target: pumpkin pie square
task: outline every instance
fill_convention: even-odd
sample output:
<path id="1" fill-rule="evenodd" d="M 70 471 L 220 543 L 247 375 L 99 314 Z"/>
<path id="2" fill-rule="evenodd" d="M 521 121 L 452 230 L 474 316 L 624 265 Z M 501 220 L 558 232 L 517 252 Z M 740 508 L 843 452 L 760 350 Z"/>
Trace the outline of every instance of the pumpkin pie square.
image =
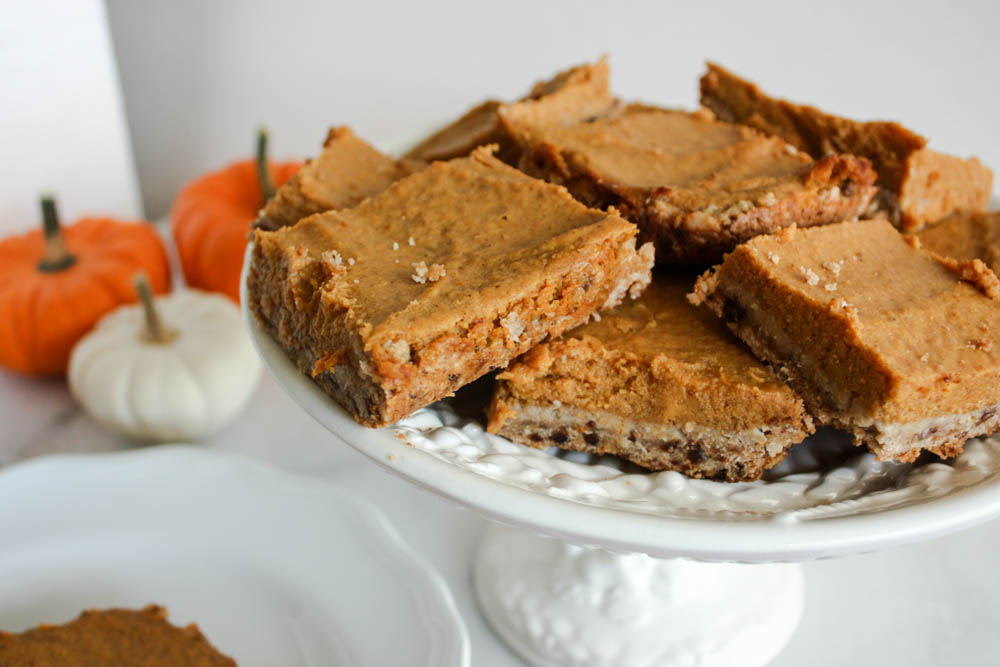
<path id="1" fill-rule="evenodd" d="M 577 202 L 563 189 L 532 178 L 500 162 L 489 147 L 475 150 L 469 157 L 435 163 L 351 209 L 319 214 L 273 232 L 257 230 L 248 277 L 249 305 L 259 321 L 298 365 L 362 424 L 374 427 L 388 424 L 451 393 L 480 376 L 507 363 L 542 340 L 579 325 L 598 310 L 612 308 L 628 296 L 636 297 L 649 282 L 654 250 L 650 245 L 636 248 L 637 227 L 614 213 L 590 209 Z"/>
<path id="2" fill-rule="evenodd" d="M 348 127 L 334 127 L 329 130 L 322 152 L 283 184 L 266 203 L 254 224 L 256 228 L 272 230 L 293 224 L 310 215 L 324 211 L 354 207 L 363 200 L 384 190 L 392 183 L 422 168 L 423 164 L 410 160 L 397 160 L 382 153 L 358 137 Z"/>
<path id="3" fill-rule="evenodd" d="M 658 263 L 681 265 L 704 265 L 721 259 L 723 254 L 748 238 L 792 225 L 805 226 L 826 224 L 852 218 L 865 211 L 875 191 L 875 174 L 867 160 L 850 156 L 830 155 L 816 162 L 780 138 L 769 136 L 748 127 L 719 121 L 707 110 L 691 113 L 632 104 L 614 115 L 571 126 L 541 125 L 519 109 L 500 110 L 501 119 L 524 146 L 519 166 L 525 172 L 564 186 L 583 203 L 599 208 L 613 206 L 642 229 L 643 238 L 655 242 Z"/>
<path id="4" fill-rule="evenodd" d="M 935 151 L 927 147 L 927 140 L 899 123 L 879 121 L 861 122 L 823 112 L 817 108 L 770 97 L 753 84 L 710 62 L 707 73 L 700 80 L 701 102 L 724 120 L 750 125 L 764 132 L 781 137 L 799 149 L 816 158 L 832 153 L 850 153 L 870 159 L 878 175 L 879 192 L 876 202 L 902 230 L 916 230 L 960 210 L 986 210 L 993 182 L 992 171 L 975 158 L 964 159 Z"/>
<path id="5" fill-rule="evenodd" d="M 947 458 L 959 454 L 967 439 L 992 433 L 1000 427 L 1000 302 L 1000 281 L 981 261 L 950 261 L 918 248 L 918 243 L 899 234 L 885 218 L 806 229 L 790 229 L 776 235 L 758 237 L 736 248 L 722 263 L 700 277 L 690 298 L 695 304 L 706 304 L 762 360 L 771 364 L 802 397 L 816 421 L 845 429 L 880 458 L 912 462 L 925 449 Z"/>
<path id="6" fill-rule="evenodd" d="M 916 234 L 923 247 L 940 255 L 958 260 L 980 259 L 996 273 L 1000 274 L 1000 212 L 983 212 L 961 211 Z"/>
<path id="7" fill-rule="evenodd" d="M 801 399 L 762 363 L 710 313 L 687 302 L 686 295 L 695 281 L 695 274 L 657 272 L 644 294 L 557 338 L 539 344 L 499 374 L 496 392 L 490 407 L 488 429 L 521 444 L 542 448 L 553 446 L 592 453 L 618 455 L 650 470 L 675 470 L 690 476 L 735 482 L 753 480 L 785 458 L 787 450 L 813 432 L 812 421 Z"/>
<path id="8" fill-rule="evenodd" d="M 407 158 L 424 161 L 445 160 L 468 155 L 475 147 L 496 143 L 499 147 L 497 154 L 503 161 L 515 164 L 521 151 L 519 144 L 500 121 L 499 114 L 501 109 L 514 108 L 528 115 L 538 124 L 571 124 L 609 113 L 616 107 L 617 102 L 609 90 L 609 67 L 605 57 L 596 62 L 573 67 L 559 73 L 551 79 L 537 82 L 525 96 L 512 103 L 488 100 L 472 108 L 458 119 L 438 130 L 417 144 L 406 154 Z"/>

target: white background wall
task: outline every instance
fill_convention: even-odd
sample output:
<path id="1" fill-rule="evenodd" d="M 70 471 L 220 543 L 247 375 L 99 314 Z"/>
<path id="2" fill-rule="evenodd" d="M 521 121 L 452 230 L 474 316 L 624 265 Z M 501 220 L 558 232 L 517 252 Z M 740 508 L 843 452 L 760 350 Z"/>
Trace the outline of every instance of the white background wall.
<path id="1" fill-rule="evenodd" d="M 99 0 L 0 0 L 0 191 L 0 236 L 33 228 L 40 223 L 38 198 L 41 193 L 55 193 L 63 219 L 68 221 L 83 214 L 108 214 L 130 219 L 141 215 L 140 198 L 103 3 Z"/>
<path id="2" fill-rule="evenodd" d="M 859 118 L 899 119 L 929 137 L 937 148 L 963 155 L 975 154 L 1000 169 L 1000 131 L 996 127 L 1000 98 L 996 37 L 1000 21 L 1000 2 L 882 2 L 841 0 L 810 5 L 805 2 L 620 2 L 546 3 L 536 0 L 478 3 L 466 1 L 354 2 L 235 0 L 209 1 L 107 0 L 145 206 L 150 217 L 164 213 L 179 185 L 198 173 L 249 153 L 254 127 L 267 123 L 278 155 L 313 155 L 330 124 L 350 124 L 362 136 L 380 143 L 410 137 L 489 96 L 516 97 L 536 79 L 603 53 L 611 54 L 613 86 L 621 95 L 669 105 L 693 106 L 704 60 L 709 57 L 760 82 L 766 90 Z"/>

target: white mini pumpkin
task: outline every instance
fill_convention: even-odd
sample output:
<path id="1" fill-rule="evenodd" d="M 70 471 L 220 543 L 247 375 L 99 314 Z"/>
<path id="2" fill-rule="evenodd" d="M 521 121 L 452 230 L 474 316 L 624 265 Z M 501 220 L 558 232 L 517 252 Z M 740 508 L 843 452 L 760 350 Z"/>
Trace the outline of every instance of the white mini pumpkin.
<path id="1" fill-rule="evenodd" d="M 124 306 L 108 314 L 75 346 L 70 359 L 68 375 L 71 392 L 82 407 L 98 421 L 112 429 L 139 439 L 165 442 L 197 440 L 219 429 L 244 407 L 258 383 L 261 364 L 245 330 L 240 313 L 230 300 L 220 295 L 187 289 L 154 300 L 147 284 L 141 276 L 135 281 L 142 305 Z"/>

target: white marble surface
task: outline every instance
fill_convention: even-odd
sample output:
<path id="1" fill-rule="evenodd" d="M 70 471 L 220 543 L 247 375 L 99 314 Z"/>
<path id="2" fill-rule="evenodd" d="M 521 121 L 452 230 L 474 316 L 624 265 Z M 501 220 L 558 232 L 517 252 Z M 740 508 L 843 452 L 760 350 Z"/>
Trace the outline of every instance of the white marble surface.
<path id="1" fill-rule="evenodd" d="M 801 627 L 773 666 L 907 665 L 911 667 L 950 665 L 996 665 L 1000 659 L 1000 636 L 995 629 L 1000 618 L 1000 580 L 995 575 L 1000 539 L 1000 522 L 993 522 L 953 536 L 879 553 L 806 564 L 806 609 Z M 503 667 L 521 664 L 486 627 L 474 603 L 470 582 L 470 561 L 485 521 L 381 470 L 322 429 L 285 396 L 270 376 L 265 375 L 242 419 L 202 444 L 269 461 L 286 469 L 323 476 L 371 500 L 385 512 L 408 541 L 445 575 L 468 626 L 472 643 L 472 664 L 478 667 Z M 108 433 L 75 408 L 62 382 L 32 380 L 0 372 L 0 466 L 20 459 L 57 452 L 109 451 L 136 445 Z"/>

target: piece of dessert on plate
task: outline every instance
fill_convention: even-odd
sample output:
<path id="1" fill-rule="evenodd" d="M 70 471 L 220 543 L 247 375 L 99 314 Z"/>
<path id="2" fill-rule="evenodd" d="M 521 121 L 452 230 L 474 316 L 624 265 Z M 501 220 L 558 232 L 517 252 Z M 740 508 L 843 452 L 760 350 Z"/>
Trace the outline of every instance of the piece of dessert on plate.
<path id="1" fill-rule="evenodd" d="M 1000 212 L 978 212 L 962 211 L 952 215 L 937 224 L 918 233 L 922 246 L 940 255 L 959 260 L 980 259 L 996 273 L 1000 274 Z"/>
<path id="2" fill-rule="evenodd" d="M 803 398 L 817 422 L 843 428 L 880 458 L 913 461 L 925 449 L 947 458 L 961 452 L 966 439 L 995 432 L 1000 426 L 1000 280 L 979 260 L 961 262 L 941 258 L 918 248 L 918 242 L 903 236 L 887 221 L 883 219 L 845 223 L 758 237 L 736 248 L 723 262 L 700 277 L 691 296 L 693 302 L 707 304 L 761 359 L 771 364 Z"/>
<path id="3" fill-rule="evenodd" d="M 593 453 L 618 455 L 650 470 L 675 470 L 691 476 L 734 482 L 754 480 L 783 459 L 788 448 L 804 439 L 814 428 L 801 399 L 748 351 L 713 315 L 688 303 L 685 296 L 693 284 L 695 274 L 657 272 L 644 294 L 557 338 L 539 344 L 499 374 L 496 392 L 489 411 L 488 430 L 520 443 L 541 448 L 553 446 Z"/>
<path id="4" fill-rule="evenodd" d="M 322 153 L 305 165 L 278 189 L 265 205 L 254 224 L 258 228 L 271 230 L 294 224 L 304 217 L 323 211 L 353 207 L 364 199 L 382 191 L 395 181 L 419 170 L 424 165 L 414 160 L 397 160 L 385 155 L 358 137 L 347 127 L 330 128 Z"/>
<path id="5" fill-rule="evenodd" d="M 769 97 L 755 85 L 710 62 L 707 73 L 700 80 L 701 102 L 723 120 L 746 124 L 780 137 L 817 159 L 831 153 L 849 153 L 870 159 L 877 173 L 880 190 L 876 202 L 898 226 L 906 230 L 913 230 L 941 219 L 958 210 L 985 210 L 991 193 L 993 173 L 976 158 L 964 159 L 927 149 L 927 140 L 895 122 L 860 122 L 826 113 L 816 108 Z"/>
<path id="6" fill-rule="evenodd" d="M 708 110 L 691 113 L 632 104 L 615 115 L 572 126 L 542 125 L 518 108 L 500 110 L 501 121 L 524 145 L 519 167 L 528 173 L 565 186 L 580 201 L 600 209 L 612 205 L 641 228 L 644 238 L 655 242 L 658 263 L 700 265 L 720 260 L 723 254 L 750 237 L 795 224 L 802 226 L 825 224 L 851 218 L 865 211 L 875 191 L 875 174 L 867 160 L 848 156 L 829 156 L 816 162 L 778 137 L 769 136 L 745 126 L 717 121 Z"/>
<path id="7" fill-rule="evenodd" d="M 117 609 L 83 611 L 75 620 L 62 625 L 42 625 L 17 634 L 0 631 L 0 665 L 79 667 L 110 667 L 114 665 L 139 665 L 146 667 L 235 667 L 237 663 L 214 648 L 194 624 L 181 628 L 171 624 L 163 607 L 151 605 L 141 610 Z"/>
<path id="8" fill-rule="evenodd" d="M 263 329 L 270 333 L 292 359 L 361 423 L 373 427 L 388 424 L 445 396 L 491 370 L 502 366 L 540 341 L 584 322 L 595 311 L 614 307 L 628 295 L 635 297 L 648 284 L 653 260 L 653 246 L 636 247 L 637 227 L 614 213 L 590 209 L 575 201 L 564 189 L 527 176 L 493 157 L 491 146 L 475 150 L 469 157 L 433 164 L 351 209 L 318 214 L 274 232 L 257 230 L 249 271 L 248 302 Z"/>
<path id="9" fill-rule="evenodd" d="M 550 80 L 537 82 L 526 96 L 515 102 L 506 104 L 495 100 L 489 100 L 471 109 L 458 119 L 442 128 L 423 140 L 406 154 L 408 158 L 426 161 L 450 159 L 467 155 L 476 147 L 495 143 L 499 145 L 498 157 L 507 163 L 516 163 L 519 153 L 519 145 L 499 122 L 498 111 L 504 108 L 516 108 L 529 115 L 538 123 L 563 125 L 576 123 L 612 112 L 618 104 L 609 89 L 609 67 L 605 57 L 596 62 L 573 67 L 558 74 Z"/>

